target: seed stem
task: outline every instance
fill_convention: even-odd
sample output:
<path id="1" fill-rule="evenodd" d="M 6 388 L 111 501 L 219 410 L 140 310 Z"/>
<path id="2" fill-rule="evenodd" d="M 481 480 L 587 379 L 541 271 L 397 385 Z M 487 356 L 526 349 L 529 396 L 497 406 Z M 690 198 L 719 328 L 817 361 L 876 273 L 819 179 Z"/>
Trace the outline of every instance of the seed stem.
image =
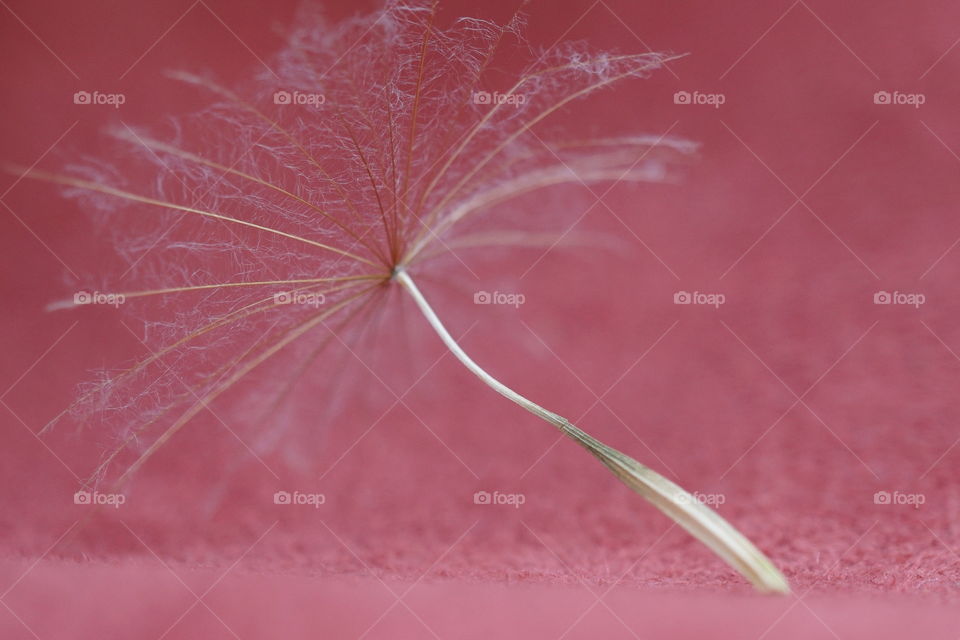
<path id="1" fill-rule="evenodd" d="M 714 511 L 678 485 L 626 455 L 600 442 L 574 425 L 565 418 L 546 409 L 521 395 L 495 378 L 477 364 L 460 346 L 448 331 L 406 270 L 400 266 L 393 276 L 411 296 L 428 322 L 446 346 L 465 367 L 498 393 L 554 426 L 597 458 L 613 473 L 630 488 L 645 498 L 708 547 L 751 582 L 759 591 L 783 594 L 790 593 L 787 580 L 771 561 L 744 536 Z"/>

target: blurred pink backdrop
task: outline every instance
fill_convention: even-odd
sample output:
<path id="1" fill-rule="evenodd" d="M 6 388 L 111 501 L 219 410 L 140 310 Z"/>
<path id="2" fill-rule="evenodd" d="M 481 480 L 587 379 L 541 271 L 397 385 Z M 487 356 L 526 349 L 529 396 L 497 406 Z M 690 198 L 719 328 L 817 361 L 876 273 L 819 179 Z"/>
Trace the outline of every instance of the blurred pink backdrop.
<path id="1" fill-rule="evenodd" d="M 2 259 L 0 538 L 0 625 L 4 638 L 201 637 L 685 637 L 748 638 L 956 637 L 960 550 L 957 473 L 960 403 L 959 248 L 960 122 L 957 118 L 960 12 L 949 2 L 531 2 L 527 38 L 545 48 L 560 39 L 583 39 L 599 49 L 690 53 L 644 81 L 632 81 L 572 108 L 554 122 L 574 136 L 612 130 L 674 135 L 701 143 L 699 153 L 662 184 L 565 191 L 537 201 L 557 210 L 560 227 L 617 236 L 619 249 L 498 250 L 495 255 L 463 254 L 480 283 L 462 273 L 424 270 L 422 283 L 476 359 L 505 381 L 693 491 L 725 497 L 719 510 L 773 558 L 790 578 L 796 594 L 784 599 L 756 597 L 739 577 L 550 428 L 493 395 L 449 357 L 410 307 L 401 305 L 396 341 L 413 340 L 409 355 L 375 365 L 389 389 L 346 355 L 340 361 L 371 397 L 328 421 L 322 411 L 285 449 L 258 460 L 213 419 L 203 418 L 142 470 L 119 509 L 106 509 L 83 527 L 72 494 L 96 463 L 102 440 L 94 429 L 35 436 L 98 367 L 118 368 L 144 353 L 128 319 L 109 308 L 46 312 L 45 305 L 74 291 L 78 277 L 102 273 L 120 264 L 79 206 L 42 183 L 3 177 L 0 243 Z M 161 76 L 166 69 L 211 70 L 226 85 L 241 80 L 280 49 L 295 2 L 78 3 L 7 0 L 0 9 L 4 117 L 0 121 L 3 161 L 56 168 L 81 154 L 98 155 L 109 122 L 148 126 L 204 106 L 203 97 Z M 506 20 L 515 3 L 442 2 L 441 20 L 467 14 Z M 325 494 L 321 508 L 286 509 L 271 502 L 273 492 L 300 487 Z M 523 292 L 528 301 L 518 309 L 473 306 L 471 295 L 477 289 Z M 120 109 L 72 104 L 75 90 L 121 91 L 128 99 Z M 473 503 L 477 490 L 524 494 L 521 508 Z M 673 304 L 678 291 L 724 294 L 721 307 Z M 923 305 L 874 304 L 877 292 L 920 293 Z M 676 103 L 675 93 L 723 95 L 722 105 Z M 923 105 L 887 104 L 879 93 L 923 96 Z M 921 505 L 883 504 L 877 495 L 923 496 Z M 331 17 L 348 15 L 373 4 L 330 3 Z M 301 402 L 324 403 L 323 388 L 300 392 Z"/>

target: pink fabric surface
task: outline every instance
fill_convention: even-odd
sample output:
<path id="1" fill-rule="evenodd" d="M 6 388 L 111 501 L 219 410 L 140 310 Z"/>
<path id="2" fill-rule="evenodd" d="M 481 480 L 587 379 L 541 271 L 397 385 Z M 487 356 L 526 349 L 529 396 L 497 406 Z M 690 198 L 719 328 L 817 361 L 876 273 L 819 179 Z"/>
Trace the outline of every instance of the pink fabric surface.
<path id="1" fill-rule="evenodd" d="M 29 621 L 39 637 L 101 638 L 109 634 L 118 637 L 222 638 L 317 637 L 415 638 L 424 637 L 459 638 L 519 637 L 568 638 L 677 638 L 683 640 L 707 637 L 808 639 L 886 637 L 955 638 L 957 617 L 946 607 L 916 598 L 811 595 L 802 600 L 743 596 L 706 592 L 683 594 L 618 588 L 608 591 L 592 585 L 565 586 L 449 580 L 414 583 L 331 577 L 322 580 L 272 573 L 175 568 L 176 576 L 163 567 L 126 567 L 69 564 L 40 566 L 32 575 L 34 594 L 12 594 L 8 603 L 22 612 L 46 604 L 49 613 Z M 26 630 L 12 623 L 4 625 L 4 638 L 33 638 Z"/>
<path id="2" fill-rule="evenodd" d="M 653 75 L 573 107 L 556 122 L 575 136 L 608 130 L 670 133 L 702 144 L 697 157 L 676 169 L 669 184 L 615 187 L 599 202 L 585 189 L 562 190 L 524 203 L 555 214 L 564 229 L 585 213 L 576 230 L 616 237 L 612 246 L 462 254 L 474 276 L 454 260 L 416 274 L 469 353 L 503 381 L 695 492 L 724 496 L 719 511 L 760 546 L 789 576 L 795 595 L 781 599 L 754 596 L 744 581 L 551 428 L 494 395 L 445 353 L 410 303 L 397 295 L 374 337 L 324 362 L 347 387 L 301 388 L 291 414 L 267 424 L 224 424 L 205 414 L 146 466 L 127 490 L 127 503 L 80 522 L 89 511 L 71 501 L 79 479 L 93 469 L 106 437 L 94 427 L 35 435 L 71 398 L 93 368 L 118 368 L 144 353 L 132 319 L 107 308 L 48 313 L 43 308 L 77 287 L 69 272 L 97 275 L 119 264 L 80 206 L 46 185 L 5 178 L 0 243 L 3 266 L 2 394 L 0 635 L 13 638 L 102 637 L 395 637 L 957 637 L 956 596 L 960 580 L 956 474 L 960 379 L 958 199 L 957 8 L 950 3 L 609 3 L 531 3 L 528 38 L 544 48 L 563 36 L 618 50 L 670 50 L 692 54 Z M 197 94 L 160 79 L 163 69 L 212 69 L 224 83 L 236 82 L 281 47 L 292 4 L 165 3 L 135 8 L 118 2 L 93 8 L 58 2 L 10 2 L 0 27 L 6 116 L 0 125 L 4 161 L 50 166 L 104 150 L 100 130 L 106 123 L 150 124 L 203 106 Z M 74 90 L 122 90 L 129 98 L 120 110 L 80 109 L 70 101 Z M 518 309 L 473 306 L 477 289 L 523 292 L 528 301 Z M 317 509 L 273 504 L 276 490 L 323 493 L 327 501 Z M 442 14 L 508 18 L 513 8 L 450 3 Z M 722 307 L 672 304 L 676 291 L 724 293 Z M 676 91 L 724 94 L 722 107 L 674 104 Z M 922 306 L 873 304 L 877 291 L 923 293 Z M 474 504 L 477 490 L 525 496 L 522 507 Z M 923 106 L 874 104 L 876 91 L 924 94 Z M 876 503 L 882 492 L 923 498 L 922 505 Z M 247 388 L 221 402 L 242 404 L 252 392 Z"/>

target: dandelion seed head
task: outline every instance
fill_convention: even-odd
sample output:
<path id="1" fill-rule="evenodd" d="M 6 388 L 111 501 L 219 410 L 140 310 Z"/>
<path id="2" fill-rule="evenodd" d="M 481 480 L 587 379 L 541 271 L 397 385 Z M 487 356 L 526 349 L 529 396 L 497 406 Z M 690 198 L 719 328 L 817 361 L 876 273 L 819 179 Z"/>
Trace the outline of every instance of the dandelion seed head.
<path id="1" fill-rule="evenodd" d="M 87 158 L 66 168 L 65 190 L 92 212 L 98 233 L 110 236 L 127 268 L 101 290 L 127 293 L 122 312 L 140 318 L 145 357 L 126 370 L 104 373 L 83 387 L 68 414 L 110 436 L 93 480 L 126 479 L 206 406 L 216 406 L 236 425 L 273 409 L 270 429 L 251 438 L 255 452 L 265 455 L 279 446 L 297 414 L 282 418 L 291 386 L 306 385 L 320 393 L 330 386 L 329 362 L 317 355 L 361 334 L 376 306 L 383 304 L 397 268 L 429 268 L 439 260 L 460 261 L 456 247 L 484 246 L 485 240 L 530 231 L 537 216 L 556 229 L 558 212 L 514 211 L 509 217 L 489 215 L 522 198 L 559 185 L 662 180 L 668 163 L 695 150 L 692 144 L 673 137 L 611 134 L 591 139 L 565 140 L 550 129 L 551 118 L 566 106 L 631 78 L 646 77 L 671 56 L 664 54 L 594 53 L 584 43 L 568 42 L 538 51 L 524 42 L 522 14 L 502 24 L 468 16 L 440 23 L 430 3 L 389 0 L 380 11 L 331 25 L 315 8 L 305 6 L 270 69 L 238 87 L 226 87 L 201 70 L 171 71 L 171 78 L 194 87 L 211 102 L 201 113 L 148 127 L 121 126 L 109 132 L 117 150 L 106 160 Z M 226 408 L 216 404 L 226 394 L 232 399 Z M 508 226 L 490 229 L 492 219 Z"/>

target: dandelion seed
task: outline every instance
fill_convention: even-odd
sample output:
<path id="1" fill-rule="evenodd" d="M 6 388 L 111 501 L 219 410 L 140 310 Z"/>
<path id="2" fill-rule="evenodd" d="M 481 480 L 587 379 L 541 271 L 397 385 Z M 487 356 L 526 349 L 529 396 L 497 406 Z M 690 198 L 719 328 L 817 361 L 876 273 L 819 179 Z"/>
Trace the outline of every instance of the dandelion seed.
<path id="1" fill-rule="evenodd" d="M 26 176 L 56 183 L 97 210 L 144 289 L 116 289 L 133 304 L 147 305 L 179 296 L 193 296 L 190 308 L 149 325 L 163 344 L 132 368 L 84 388 L 71 412 L 125 425 L 93 477 L 123 484 L 209 404 L 280 353 L 302 344 L 301 374 L 327 344 L 312 330 L 328 323 L 348 324 L 381 299 L 382 292 L 400 286 L 456 359 L 492 389 L 552 425 L 596 457 L 623 482 L 691 533 L 763 591 L 788 592 L 786 579 L 758 549 L 717 514 L 674 483 L 511 389 L 479 366 L 452 337 L 414 280 L 437 256 L 464 247 L 544 240 L 518 220 L 515 228 L 472 233 L 470 223 L 494 207 L 553 185 L 663 179 L 665 162 L 693 151 L 691 143 L 670 137 L 629 136 L 579 140 L 552 140 L 549 150 L 530 132 L 568 104 L 628 79 L 645 77 L 672 57 L 659 54 L 593 54 L 574 44 L 561 44 L 536 56 L 505 89 L 491 93 L 485 84 L 489 67 L 505 42 L 520 43 L 520 15 L 504 25 L 465 17 L 444 28 L 436 22 L 435 5 L 390 1 L 376 15 L 352 19 L 335 28 L 300 27 L 276 65 L 281 88 L 272 76 L 236 91 L 194 74 L 176 73 L 173 77 L 208 91 L 218 102 L 200 117 L 164 134 L 123 129 L 114 136 L 157 176 L 152 193 L 123 183 L 124 177 L 103 164 L 87 164 L 62 175 L 34 170 Z M 133 459 L 116 473 L 112 467 L 133 451 Z M 208 139 L 201 149 L 182 141 Z M 317 25 L 316 19 L 305 15 L 298 24 Z M 287 383 L 272 403 L 280 402 L 290 388 Z M 313 300 L 317 304 L 289 304 L 293 300 Z M 73 306 L 68 299 L 52 308 Z"/>

